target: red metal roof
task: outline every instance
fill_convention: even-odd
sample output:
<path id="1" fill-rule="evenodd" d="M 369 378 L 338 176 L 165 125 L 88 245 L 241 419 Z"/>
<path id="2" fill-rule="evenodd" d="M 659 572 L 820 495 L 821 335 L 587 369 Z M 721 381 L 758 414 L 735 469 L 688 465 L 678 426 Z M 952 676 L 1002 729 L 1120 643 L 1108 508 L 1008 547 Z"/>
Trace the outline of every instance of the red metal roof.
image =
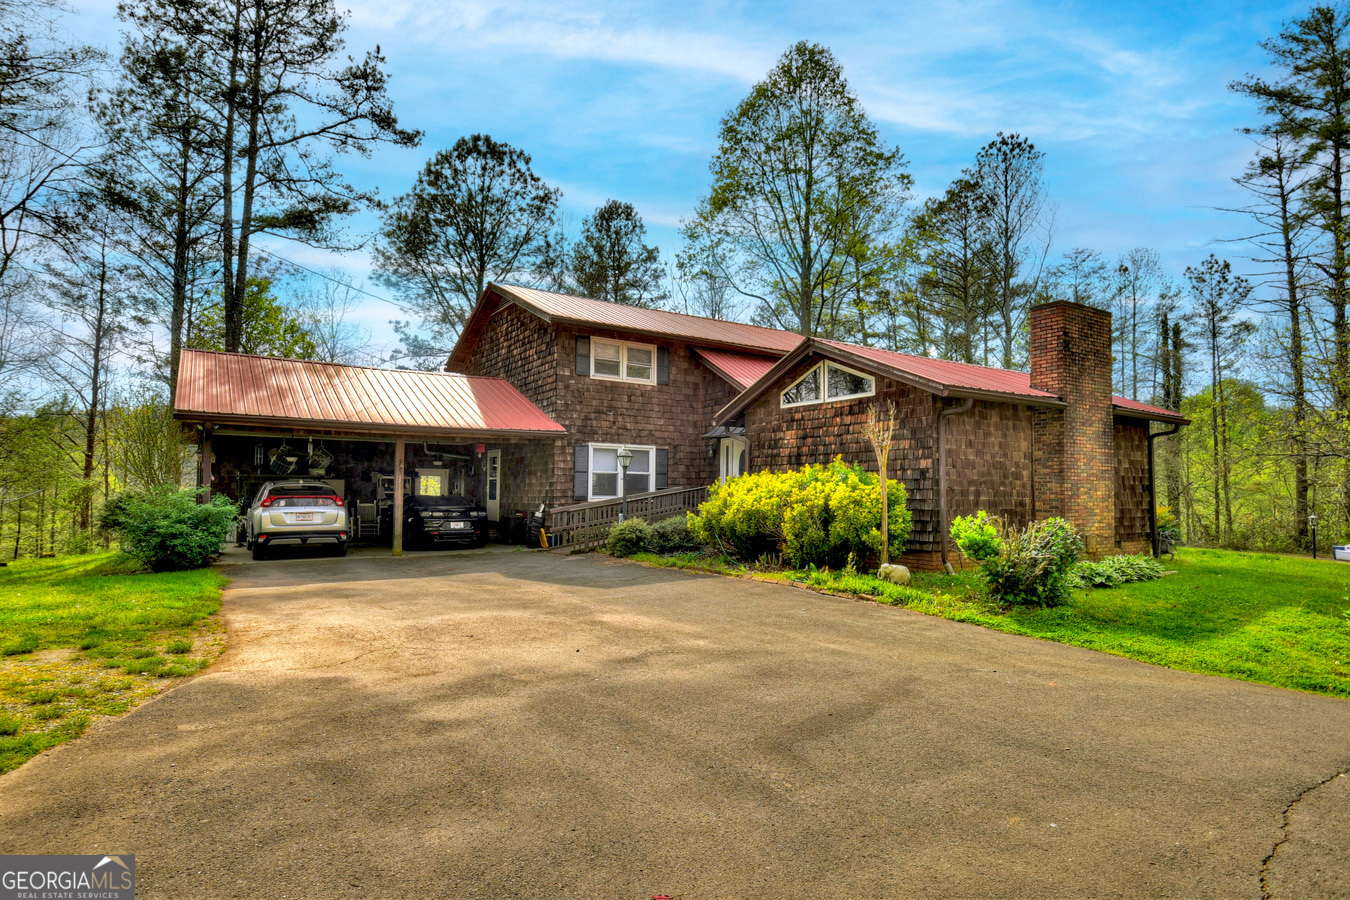
<path id="1" fill-rule="evenodd" d="M 173 411 L 178 418 L 209 421 L 291 422 L 388 432 L 456 432 L 480 434 L 560 435 L 566 431 L 504 379 L 419 371 L 381 369 L 207 351 L 183 350 Z"/>
<path id="2" fill-rule="evenodd" d="M 1144 417 L 1170 421 L 1173 420 L 1188 425 L 1190 421 L 1178 412 L 1148 404 L 1121 396 L 1115 395 L 1113 399 L 1113 406 L 1121 410 L 1137 413 Z"/>
<path id="3" fill-rule="evenodd" d="M 674 338 L 698 345 L 785 354 L 804 339 L 795 333 L 741 323 L 688 315 L 661 310 L 651 310 L 581 297 L 559 294 L 511 285 L 489 284 L 475 307 L 446 366 L 454 371 L 464 368 L 473 346 L 489 318 L 500 309 L 499 298 L 516 303 L 549 321 L 653 336 Z"/>
<path id="4" fill-rule="evenodd" d="M 723 350 L 707 348 L 695 348 L 695 352 L 706 361 L 713 370 L 733 385 L 742 390 L 746 389 L 771 369 L 779 359 L 775 357 L 738 353 Z"/>
<path id="5" fill-rule="evenodd" d="M 1054 394 L 1031 387 L 1029 373 L 904 354 L 892 351 L 822 339 L 820 343 L 836 348 L 846 353 L 872 360 L 882 365 L 933 383 L 945 389 L 963 389 L 1012 395 L 1030 398 L 1055 400 L 1059 398 Z"/>
<path id="6" fill-rule="evenodd" d="M 776 362 L 745 390 L 714 417 L 714 422 L 723 423 L 750 404 L 779 378 L 811 353 L 818 353 L 845 363 L 852 361 L 863 367 L 877 367 L 940 395 L 978 396 L 1062 407 L 1063 402 L 1057 395 L 1031 386 L 1029 373 L 906 354 L 827 339 L 816 338 Z M 1178 413 L 1118 396 L 1113 398 L 1113 405 L 1117 410 L 1142 417 L 1186 424 L 1187 420 Z"/>

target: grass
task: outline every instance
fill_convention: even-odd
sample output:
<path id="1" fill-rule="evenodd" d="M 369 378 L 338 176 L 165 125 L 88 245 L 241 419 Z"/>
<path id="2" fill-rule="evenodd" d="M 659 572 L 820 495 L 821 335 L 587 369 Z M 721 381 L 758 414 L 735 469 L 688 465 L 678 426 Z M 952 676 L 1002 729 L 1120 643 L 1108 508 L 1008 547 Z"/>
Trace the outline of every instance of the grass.
<path id="1" fill-rule="evenodd" d="M 1175 565 L 1176 574 L 1154 581 L 1075 592 L 1071 604 L 1051 609 L 1029 608 L 1000 609 L 989 601 L 978 570 L 949 575 L 917 574 L 907 592 L 868 576 L 853 585 L 838 573 L 816 577 L 834 590 L 877 595 L 877 600 L 1002 631 L 1080 646 L 1167 667 L 1350 698 L 1350 564 L 1293 557 L 1199 549 L 1181 549 Z"/>
<path id="2" fill-rule="evenodd" d="M 34 755 L 81 734 L 96 717 L 118 715 L 158 692 L 173 678 L 199 673 L 223 647 L 223 629 L 217 618 L 225 578 L 212 570 L 156 574 L 144 573 L 135 561 L 117 553 L 18 561 L 0 570 L 0 774 L 17 767 Z"/>
<path id="3" fill-rule="evenodd" d="M 1275 555 L 1182 548 L 1175 563 L 1166 562 L 1177 573 L 1155 581 L 1077 591 L 1069 605 L 1051 609 L 1001 609 L 989 600 L 978 569 L 952 575 L 916 574 L 910 586 L 900 587 L 870 576 L 836 572 L 756 573 L 755 578 L 799 581 L 840 593 L 866 595 L 880 602 L 1007 632 L 1070 644 L 1172 668 L 1350 698 L 1350 564 Z M 735 575 L 748 571 L 721 559 L 691 554 L 660 557 L 641 553 L 633 558 L 648 564 Z"/>

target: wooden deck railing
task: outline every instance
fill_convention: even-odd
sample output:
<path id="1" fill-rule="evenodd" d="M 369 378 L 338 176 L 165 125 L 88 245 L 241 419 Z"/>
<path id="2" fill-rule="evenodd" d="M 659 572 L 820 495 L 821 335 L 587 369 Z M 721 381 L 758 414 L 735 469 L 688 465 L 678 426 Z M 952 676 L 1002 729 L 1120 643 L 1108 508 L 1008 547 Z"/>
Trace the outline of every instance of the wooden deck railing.
<path id="1" fill-rule="evenodd" d="M 552 546 L 569 547 L 576 551 L 590 550 L 602 545 L 609 529 L 618 522 L 623 500 L 615 499 L 560 506 L 548 511 L 545 527 Z M 696 509 L 707 497 L 707 486 L 671 488 L 630 496 L 627 501 L 627 518 L 655 522 Z"/>

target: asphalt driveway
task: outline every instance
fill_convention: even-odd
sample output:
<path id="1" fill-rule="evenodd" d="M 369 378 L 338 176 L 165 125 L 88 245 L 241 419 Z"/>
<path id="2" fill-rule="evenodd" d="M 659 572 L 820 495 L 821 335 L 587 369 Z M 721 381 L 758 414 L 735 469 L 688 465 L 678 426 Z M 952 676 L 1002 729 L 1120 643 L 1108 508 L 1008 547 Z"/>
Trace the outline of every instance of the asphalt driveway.
<path id="1" fill-rule="evenodd" d="M 0 853 L 135 853 L 141 898 L 618 898 L 1179 897 L 1350 896 L 1350 760 L 1350 702 L 1155 668 L 1123 659 L 779 586 L 659 570 L 600 558 L 531 553 L 461 553 L 425 557 L 334 559 L 236 566 L 225 603 L 231 649 L 207 674 L 0 779 Z"/>

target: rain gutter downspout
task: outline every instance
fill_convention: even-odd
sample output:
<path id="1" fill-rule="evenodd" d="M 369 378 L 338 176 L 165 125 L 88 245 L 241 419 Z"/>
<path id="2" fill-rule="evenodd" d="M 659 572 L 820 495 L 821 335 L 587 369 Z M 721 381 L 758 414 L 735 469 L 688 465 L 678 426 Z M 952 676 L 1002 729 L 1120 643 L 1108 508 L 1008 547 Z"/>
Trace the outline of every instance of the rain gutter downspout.
<path id="1" fill-rule="evenodd" d="M 1160 554 L 1160 544 L 1157 533 L 1156 479 L 1154 467 L 1154 441 L 1159 438 L 1177 434 L 1182 426 L 1178 423 L 1165 430 L 1157 432 L 1151 432 L 1147 437 L 1148 462 L 1149 470 L 1149 515 L 1150 537 L 1153 558 L 1157 558 Z"/>
<path id="2" fill-rule="evenodd" d="M 946 432 L 944 421 L 947 417 L 968 411 L 973 407 L 974 398 L 966 398 L 960 405 L 940 410 L 938 414 L 938 449 L 937 458 L 939 485 L 939 513 L 941 537 L 940 542 L 942 563 L 947 574 L 954 574 L 954 570 L 949 560 L 948 537 L 949 530 L 947 497 Z"/>

